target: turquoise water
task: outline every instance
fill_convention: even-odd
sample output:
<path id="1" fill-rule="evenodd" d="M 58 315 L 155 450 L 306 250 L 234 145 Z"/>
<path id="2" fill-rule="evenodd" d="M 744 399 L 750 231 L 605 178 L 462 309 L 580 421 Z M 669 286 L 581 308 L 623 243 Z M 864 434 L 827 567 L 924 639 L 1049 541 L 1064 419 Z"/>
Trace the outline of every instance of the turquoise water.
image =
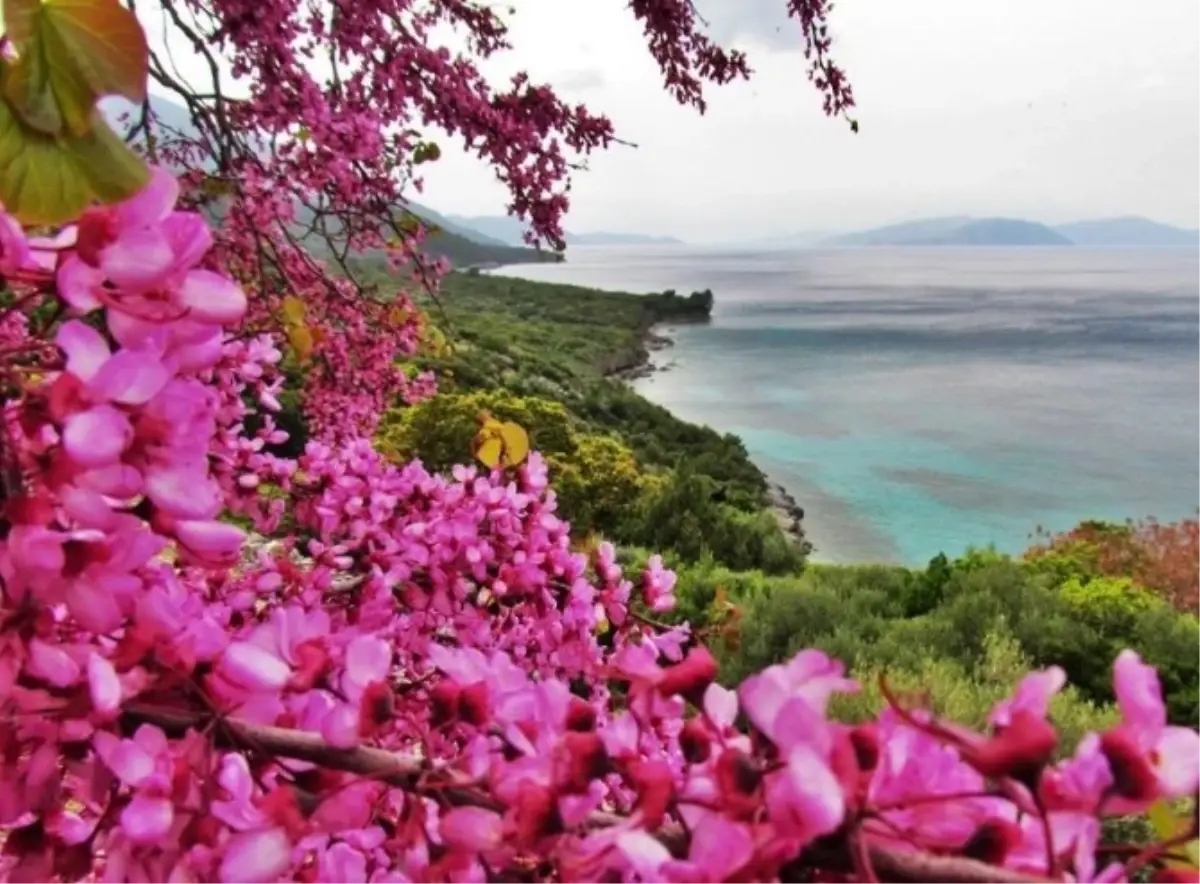
<path id="1" fill-rule="evenodd" d="M 1200 310 L 1200 255 L 1195 250 L 977 249 L 905 249 L 756 252 L 640 248 L 572 250 L 568 264 L 506 267 L 514 275 L 630 291 L 713 289 L 717 299 L 711 325 L 664 328 L 676 345 L 657 355 L 663 370 L 638 383 L 638 390 L 681 416 L 741 435 L 755 460 L 806 507 L 806 527 L 823 560 L 923 563 L 936 553 L 991 543 L 1004 550 L 1020 551 L 1036 528 L 1066 529 L 1083 518 L 1180 517 L 1194 513 L 1200 500 Z"/>

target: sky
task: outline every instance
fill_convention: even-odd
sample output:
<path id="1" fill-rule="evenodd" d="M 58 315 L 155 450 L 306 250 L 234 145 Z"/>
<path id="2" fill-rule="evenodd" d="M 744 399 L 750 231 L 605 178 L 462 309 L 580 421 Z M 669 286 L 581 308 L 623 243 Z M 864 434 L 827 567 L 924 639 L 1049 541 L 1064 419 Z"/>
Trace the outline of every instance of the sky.
<path id="1" fill-rule="evenodd" d="M 848 230 L 934 215 L 997 215 L 1056 223 L 1129 214 L 1194 228 L 1200 214 L 1200 2 L 1187 0 L 841 0 L 831 15 L 835 57 L 849 76 L 858 101 L 859 134 L 821 113 L 819 93 L 806 81 L 799 32 L 784 16 L 784 0 L 696 0 L 714 38 L 747 51 L 755 73 L 750 82 L 711 88 L 707 115 L 679 106 L 666 94 L 635 19 L 619 0 L 508 0 L 512 51 L 484 67 L 499 82 L 519 68 L 612 119 L 618 135 L 638 147 L 612 146 L 574 177 L 566 228 L 579 232 L 602 230 L 677 236 L 690 242 L 735 242 L 811 230 Z M 504 215 L 506 194 L 484 165 L 443 139 L 442 159 L 427 167 L 424 203 L 445 214 Z"/>

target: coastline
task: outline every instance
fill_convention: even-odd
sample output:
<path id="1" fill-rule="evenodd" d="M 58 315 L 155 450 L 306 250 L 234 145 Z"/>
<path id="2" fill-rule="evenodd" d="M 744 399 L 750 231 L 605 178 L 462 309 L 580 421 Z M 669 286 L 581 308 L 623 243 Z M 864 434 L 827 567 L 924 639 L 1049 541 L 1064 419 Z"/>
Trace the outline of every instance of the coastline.
<path id="1" fill-rule="evenodd" d="M 658 364 L 655 356 L 673 347 L 676 341 L 670 335 L 681 320 L 673 319 L 669 321 L 654 321 L 643 330 L 638 346 L 625 354 L 620 354 L 612 366 L 606 367 L 603 373 L 606 378 L 632 387 L 633 382 L 659 372 L 670 371 L 671 364 Z M 773 480 L 759 463 L 754 464 L 763 475 L 766 486 L 764 508 L 772 513 L 784 534 L 805 549 L 806 555 L 812 552 L 812 545 L 804 529 L 805 510 L 785 486 Z"/>

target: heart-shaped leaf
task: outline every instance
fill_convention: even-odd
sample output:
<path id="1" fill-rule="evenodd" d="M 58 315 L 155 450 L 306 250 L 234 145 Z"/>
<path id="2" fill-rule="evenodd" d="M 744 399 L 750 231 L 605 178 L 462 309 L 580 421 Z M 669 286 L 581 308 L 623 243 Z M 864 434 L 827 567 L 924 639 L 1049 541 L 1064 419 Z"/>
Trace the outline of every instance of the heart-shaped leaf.
<path id="1" fill-rule="evenodd" d="M 144 163 L 95 112 L 89 130 L 81 135 L 49 135 L 31 129 L 21 121 L 6 102 L 0 100 L 0 201 L 8 212 L 26 226 L 59 225 L 73 220 L 93 202 L 112 203 L 130 198 L 149 182 L 149 172 Z"/>
<path id="2" fill-rule="evenodd" d="M 3 93 L 26 124 L 46 134 L 84 134 L 91 128 L 96 100 L 106 95 L 117 94 L 139 104 L 145 100 L 148 71 L 148 49 L 144 33 L 134 14 L 114 0 L 4 0 L 8 36 L 19 55 L 3 75 Z"/>

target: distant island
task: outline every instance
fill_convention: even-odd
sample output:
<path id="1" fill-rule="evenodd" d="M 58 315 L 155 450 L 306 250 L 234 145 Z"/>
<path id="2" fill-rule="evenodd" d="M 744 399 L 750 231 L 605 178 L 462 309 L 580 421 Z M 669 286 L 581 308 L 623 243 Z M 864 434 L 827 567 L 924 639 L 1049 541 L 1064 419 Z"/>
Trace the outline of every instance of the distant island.
<path id="1" fill-rule="evenodd" d="M 906 222 L 834 237 L 821 241 L 818 245 L 835 247 L 890 246 L 1064 246 L 1073 244 L 1071 240 L 1047 226 L 1039 223 L 1015 219 L 995 218 L 978 219 L 954 217 Z"/>
<path id="2" fill-rule="evenodd" d="M 1116 218 L 1082 221 L 1058 226 L 1056 230 L 1066 236 L 1077 245 L 1097 247 L 1196 247 L 1200 242 L 1200 230 L 1179 228 L 1153 221 L 1142 217 L 1129 216 Z"/>
<path id="3" fill-rule="evenodd" d="M 995 246 L 1167 247 L 1197 247 L 1200 243 L 1200 231 L 1175 227 L 1139 217 L 1130 217 L 1090 220 L 1055 226 L 1022 219 L 950 216 L 902 222 L 861 231 L 819 237 L 813 235 L 777 236 L 761 241 L 763 246 L 788 244 L 799 247 Z"/>

